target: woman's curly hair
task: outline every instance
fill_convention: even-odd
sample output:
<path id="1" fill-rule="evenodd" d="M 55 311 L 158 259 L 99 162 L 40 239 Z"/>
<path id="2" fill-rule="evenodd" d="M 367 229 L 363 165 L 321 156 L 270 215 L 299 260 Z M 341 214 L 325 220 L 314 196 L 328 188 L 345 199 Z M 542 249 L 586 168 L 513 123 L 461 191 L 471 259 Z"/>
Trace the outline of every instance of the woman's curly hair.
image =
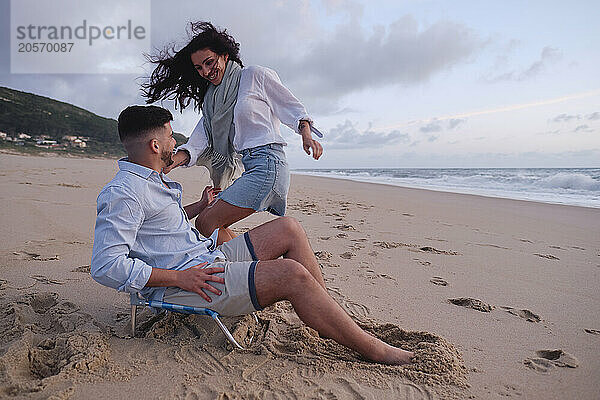
<path id="1" fill-rule="evenodd" d="M 191 54 L 202 49 L 208 48 L 219 55 L 228 54 L 230 60 L 236 62 L 243 67 L 242 61 L 239 57 L 239 45 L 231 35 L 227 34 L 226 29 L 219 31 L 209 22 L 191 22 L 187 34 L 193 38 L 182 50 L 176 51 L 174 45 L 168 46 L 154 55 L 147 55 L 148 61 L 157 65 L 146 83 L 141 84 L 142 94 L 148 104 L 161 100 L 175 100 L 175 106 L 181 111 L 187 107 L 193 99 L 195 104 L 194 109 L 199 110 L 202 105 L 204 96 L 209 84 L 207 80 L 201 77 L 194 67 L 191 60 Z"/>

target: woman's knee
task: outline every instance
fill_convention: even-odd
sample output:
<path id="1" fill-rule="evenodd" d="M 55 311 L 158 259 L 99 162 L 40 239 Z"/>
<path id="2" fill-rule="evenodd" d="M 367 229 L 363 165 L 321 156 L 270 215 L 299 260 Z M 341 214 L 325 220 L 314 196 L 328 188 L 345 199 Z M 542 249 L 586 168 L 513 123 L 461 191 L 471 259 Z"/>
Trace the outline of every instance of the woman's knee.
<path id="1" fill-rule="evenodd" d="M 200 213 L 197 217 L 195 221 L 196 230 L 197 229 L 205 236 L 207 236 L 211 234 L 217 227 L 218 226 L 213 226 L 214 224 L 208 217 L 207 219 L 207 215 L 203 213 Z"/>

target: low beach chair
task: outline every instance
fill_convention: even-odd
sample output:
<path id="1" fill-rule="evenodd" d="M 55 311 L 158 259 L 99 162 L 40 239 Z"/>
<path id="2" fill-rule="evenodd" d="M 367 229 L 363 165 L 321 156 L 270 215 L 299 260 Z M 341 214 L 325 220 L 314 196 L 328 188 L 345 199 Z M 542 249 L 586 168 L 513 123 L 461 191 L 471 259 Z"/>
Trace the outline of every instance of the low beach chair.
<path id="1" fill-rule="evenodd" d="M 238 349 L 244 349 L 235 339 L 227 328 L 220 319 L 218 313 L 210 309 L 190 306 L 181 305 L 157 301 L 148 301 L 137 294 L 130 294 L 131 316 L 131 333 L 132 337 L 135 337 L 136 316 L 137 307 L 151 307 L 184 314 L 193 314 L 210 316 L 215 322 L 232 345 Z M 253 316 L 258 322 L 256 315 Z"/>

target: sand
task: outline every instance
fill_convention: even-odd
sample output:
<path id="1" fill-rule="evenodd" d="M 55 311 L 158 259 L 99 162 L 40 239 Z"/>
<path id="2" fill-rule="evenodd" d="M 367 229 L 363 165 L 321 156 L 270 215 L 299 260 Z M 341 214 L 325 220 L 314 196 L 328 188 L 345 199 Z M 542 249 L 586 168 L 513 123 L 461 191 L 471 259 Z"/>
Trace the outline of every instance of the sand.
<path id="1" fill-rule="evenodd" d="M 0 153 L 1 236 L 0 241 L 0 397 L 73 399 L 96 398 L 285 399 L 289 398 L 348 399 L 461 399 L 466 398 L 597 399 L 600 393 L 600 211 L 596 209 L 490 198 L 293 175 L 288 214 L 302 222 L 321 265 L 330 294 L 361 326 L 387 342 L 416 351 L 415 364 L 398 367 L 373 364 L 303 325 L 286 301 L 251 316 L 223 320 L 248 350 L 233 350 L 213 322 L 204 317 L 139 312 L 136 338 L 128 336 L 129 313 L 128 296 L 95 283 L 89 274 L 97 193 L 116 171 L 115 160 L 28 156 Z M 175 170 L 171 175 L 184 185 L 184 203 L 198 199 L 209 177 L 201 168 Z M 272 218 L 263 212 L 233 226 L 240 233 Z"/>

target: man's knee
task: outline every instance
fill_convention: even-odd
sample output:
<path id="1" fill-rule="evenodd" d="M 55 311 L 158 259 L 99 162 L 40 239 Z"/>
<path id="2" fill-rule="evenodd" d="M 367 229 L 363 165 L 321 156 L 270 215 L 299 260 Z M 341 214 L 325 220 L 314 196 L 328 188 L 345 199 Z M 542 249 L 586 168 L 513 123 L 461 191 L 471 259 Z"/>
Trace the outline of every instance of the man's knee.
<path id="1" fill-rule="evenodd" d="M 283 276 L 283 281 L 287 283 L 283 286 L 287 292 L 293 293 L 299 290 L 304 291 L 314 279 L 308 270 L 300 263 L 291 259 L 282 259 L 280 270 Z"/>
<path id="2" fill-rule="evenodd" d="M 281 300 L 292 300 L 306 294 L 310 289 L 311 285 L 318 284 L 302 264 L 292 259 L 277 259 L 279 260 L 263 261 L 259 262 L 256 268 L 255 280 L 257 295 L 260 304 L 264 307 Z"/>
<path id="3" fill-rule="evenodd" d="M 287 216 L 279 218 L 280 223 L 285 233 L 288 237 L 291 236 L 305 238 L 306 234 L 300 223 L 295 218 Z"/>

